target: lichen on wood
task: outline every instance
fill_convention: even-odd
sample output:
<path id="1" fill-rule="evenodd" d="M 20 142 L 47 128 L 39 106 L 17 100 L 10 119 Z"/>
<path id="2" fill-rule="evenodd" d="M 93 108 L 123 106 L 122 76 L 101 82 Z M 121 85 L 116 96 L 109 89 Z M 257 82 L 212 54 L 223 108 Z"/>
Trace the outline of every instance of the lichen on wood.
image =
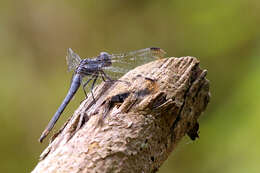
<path id="1" fill-rule="evenodd" d="M 199 61 L 193 57 L 182 57 L 180 58 L 170 58 L 160 59 L 138 67 L 124 75 L 120 80 L 112 82 L 105 82 L 96 87 L 94 91 L 96 102 L 90 97 L 81 103 L 79 107 L 59 132 L 53 138 L 49 145 L 41 155 L 40 160 L 33 172 L 71 172 L 109 173 L 113 172 L 118 173 L 136 172 L 145 173 L 156 172 L 174 149 L 183 136 L 187 134 L 193 140 L 198 137 L 198 119 L 202 112 L 205 110 L 210 98 L 209 87 L 209 82 L 205 77 L 208 71 L 199 69 Z"/>

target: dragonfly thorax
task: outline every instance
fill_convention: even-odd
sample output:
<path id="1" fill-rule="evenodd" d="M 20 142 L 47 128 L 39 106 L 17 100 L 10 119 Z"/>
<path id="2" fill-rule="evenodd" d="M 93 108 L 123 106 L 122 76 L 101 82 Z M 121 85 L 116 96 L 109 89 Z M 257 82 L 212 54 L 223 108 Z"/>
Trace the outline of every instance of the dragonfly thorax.
<path id="1" fill-rule="evenodd" d="M 90 75 L 96 73 L 97 73 L 102 70 L 102 68 L 111 66 L 111 55 L 105 52 L 101 52 L 100 55 L 95 58 L 88 58 L 81 60 L 80 64 L 79 65 L 76 69 L 76 73 L 82 74 L 85 75 Z"/>

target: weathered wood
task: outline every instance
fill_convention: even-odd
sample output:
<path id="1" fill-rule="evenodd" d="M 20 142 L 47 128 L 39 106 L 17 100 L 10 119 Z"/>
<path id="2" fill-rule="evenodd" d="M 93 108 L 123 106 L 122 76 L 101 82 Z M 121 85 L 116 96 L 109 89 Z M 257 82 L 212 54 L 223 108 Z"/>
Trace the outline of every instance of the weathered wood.
<path id="1" fill-rule="evenodd" d="M 67 172 L 71 173 L 75 172 L 106 173 L 116 172 L 125 173 L 129 172 L 140 173 L 156 172 L 176 146 L 183 136 L 187 134 L 193 139 L 197 138 L 198 125 L 197 121 L 200 115 L 205 109 L 209 101 L 210 96 L 208 80 L 205 78 L 207 71 L 199 69 L 199 61 L 193 57 L 184 57 L 180 58 L 168 58 L 162 59 L 140 66 L 123 76 L 120 81 L 103 83 L 96 87 L 94 93 L 98 102 L 94 103 L 91 97 L 83 102 L 68 121 L 41 155 L 41 160 L 32 172 Z"/>

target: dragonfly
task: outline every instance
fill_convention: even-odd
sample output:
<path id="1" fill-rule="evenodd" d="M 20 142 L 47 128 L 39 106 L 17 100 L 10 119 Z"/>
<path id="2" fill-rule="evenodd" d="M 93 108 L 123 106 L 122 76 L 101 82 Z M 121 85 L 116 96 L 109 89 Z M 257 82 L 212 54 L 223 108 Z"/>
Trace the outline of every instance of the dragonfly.
<path id="1" fill-rule="evenodd" d="M 151 61 L 157 58 L 162 58 L 167 53 L 163 49 L 154 47 L 150 47 L 152 48 L 147 48 L 134 51 L 126 52 L 127 53 L 110 54 L 106 52 L 101 52 L 98 56 L 90 58 L 81 59 L 79 55 L 74 52 L 71 48 L 68 48 L 66 58 L 68 67 L 68 71 L 73 71 L 73 75 L 68 93 L 52 118 L 45 129 L 42 133 L 39 139 L 39 142 L 42 142 L 52 129 L 64 110 L 71 100 L 81 85 L 82 85 L 83 90 L 87 99 L 87 93 L 85 89 L 88 84 L 92 81 L 90 89 L 91 94 L 94 101 L 95 102 L 93 91 L 94 85 L 95 87 L 96 82 L 99 77 L 105 82 L 110 81 L 114 81 L 107 75 L 105 71 L 111 72 L 117 74 L 124 74 L 135 66 L 139 64 L 143 64 L 147 62 Z M 83 80 L 87 78 L 87 80 Z"/>

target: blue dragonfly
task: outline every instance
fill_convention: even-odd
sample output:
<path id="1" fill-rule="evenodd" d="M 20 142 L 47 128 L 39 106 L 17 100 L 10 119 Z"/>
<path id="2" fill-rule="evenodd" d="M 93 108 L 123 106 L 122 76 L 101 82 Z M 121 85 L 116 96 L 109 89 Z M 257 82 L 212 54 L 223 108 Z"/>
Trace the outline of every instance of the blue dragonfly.
<path id="1" fill-rule="evenodd" d="M 64 110 L 75 94 L 80 86 L 81 85 L 83 86 L 83 90 L 87 99 L 87 93 L 85 87 L 92 81 L 90 90 L 93 100 L 95 101 L 94 95 L 92 91 L 97 81 L 98 77 L 101 77 L 103 81 L 113 81 L 104 71 L 109 71 L 116 74 L 123 74 L 125 73 L 135 66 L 139 64 L 143 64 L 147 62 L 151 61 L 157 58 L 163 57 L 166 52 L 159 48 L 151 47 L 153 48 L 147 48 L 129 52 L 126 53 L 110 54 L 106 52 L 101 52 L 98 56 L 90 58 L 81 59 L 79 55 L 74 52 L 71 48 L 68 49 L 66 58 L 68 67 L 68 71 L 73 71 L 73 76 L 71 82 L 70 88 L 66 96 L 56 112 L 43 132 L 39 139 L 40 143 L 47 136 L 52 129 Z M 82 80 L 86 78 L 88 79 L 86 81 Z"/>

